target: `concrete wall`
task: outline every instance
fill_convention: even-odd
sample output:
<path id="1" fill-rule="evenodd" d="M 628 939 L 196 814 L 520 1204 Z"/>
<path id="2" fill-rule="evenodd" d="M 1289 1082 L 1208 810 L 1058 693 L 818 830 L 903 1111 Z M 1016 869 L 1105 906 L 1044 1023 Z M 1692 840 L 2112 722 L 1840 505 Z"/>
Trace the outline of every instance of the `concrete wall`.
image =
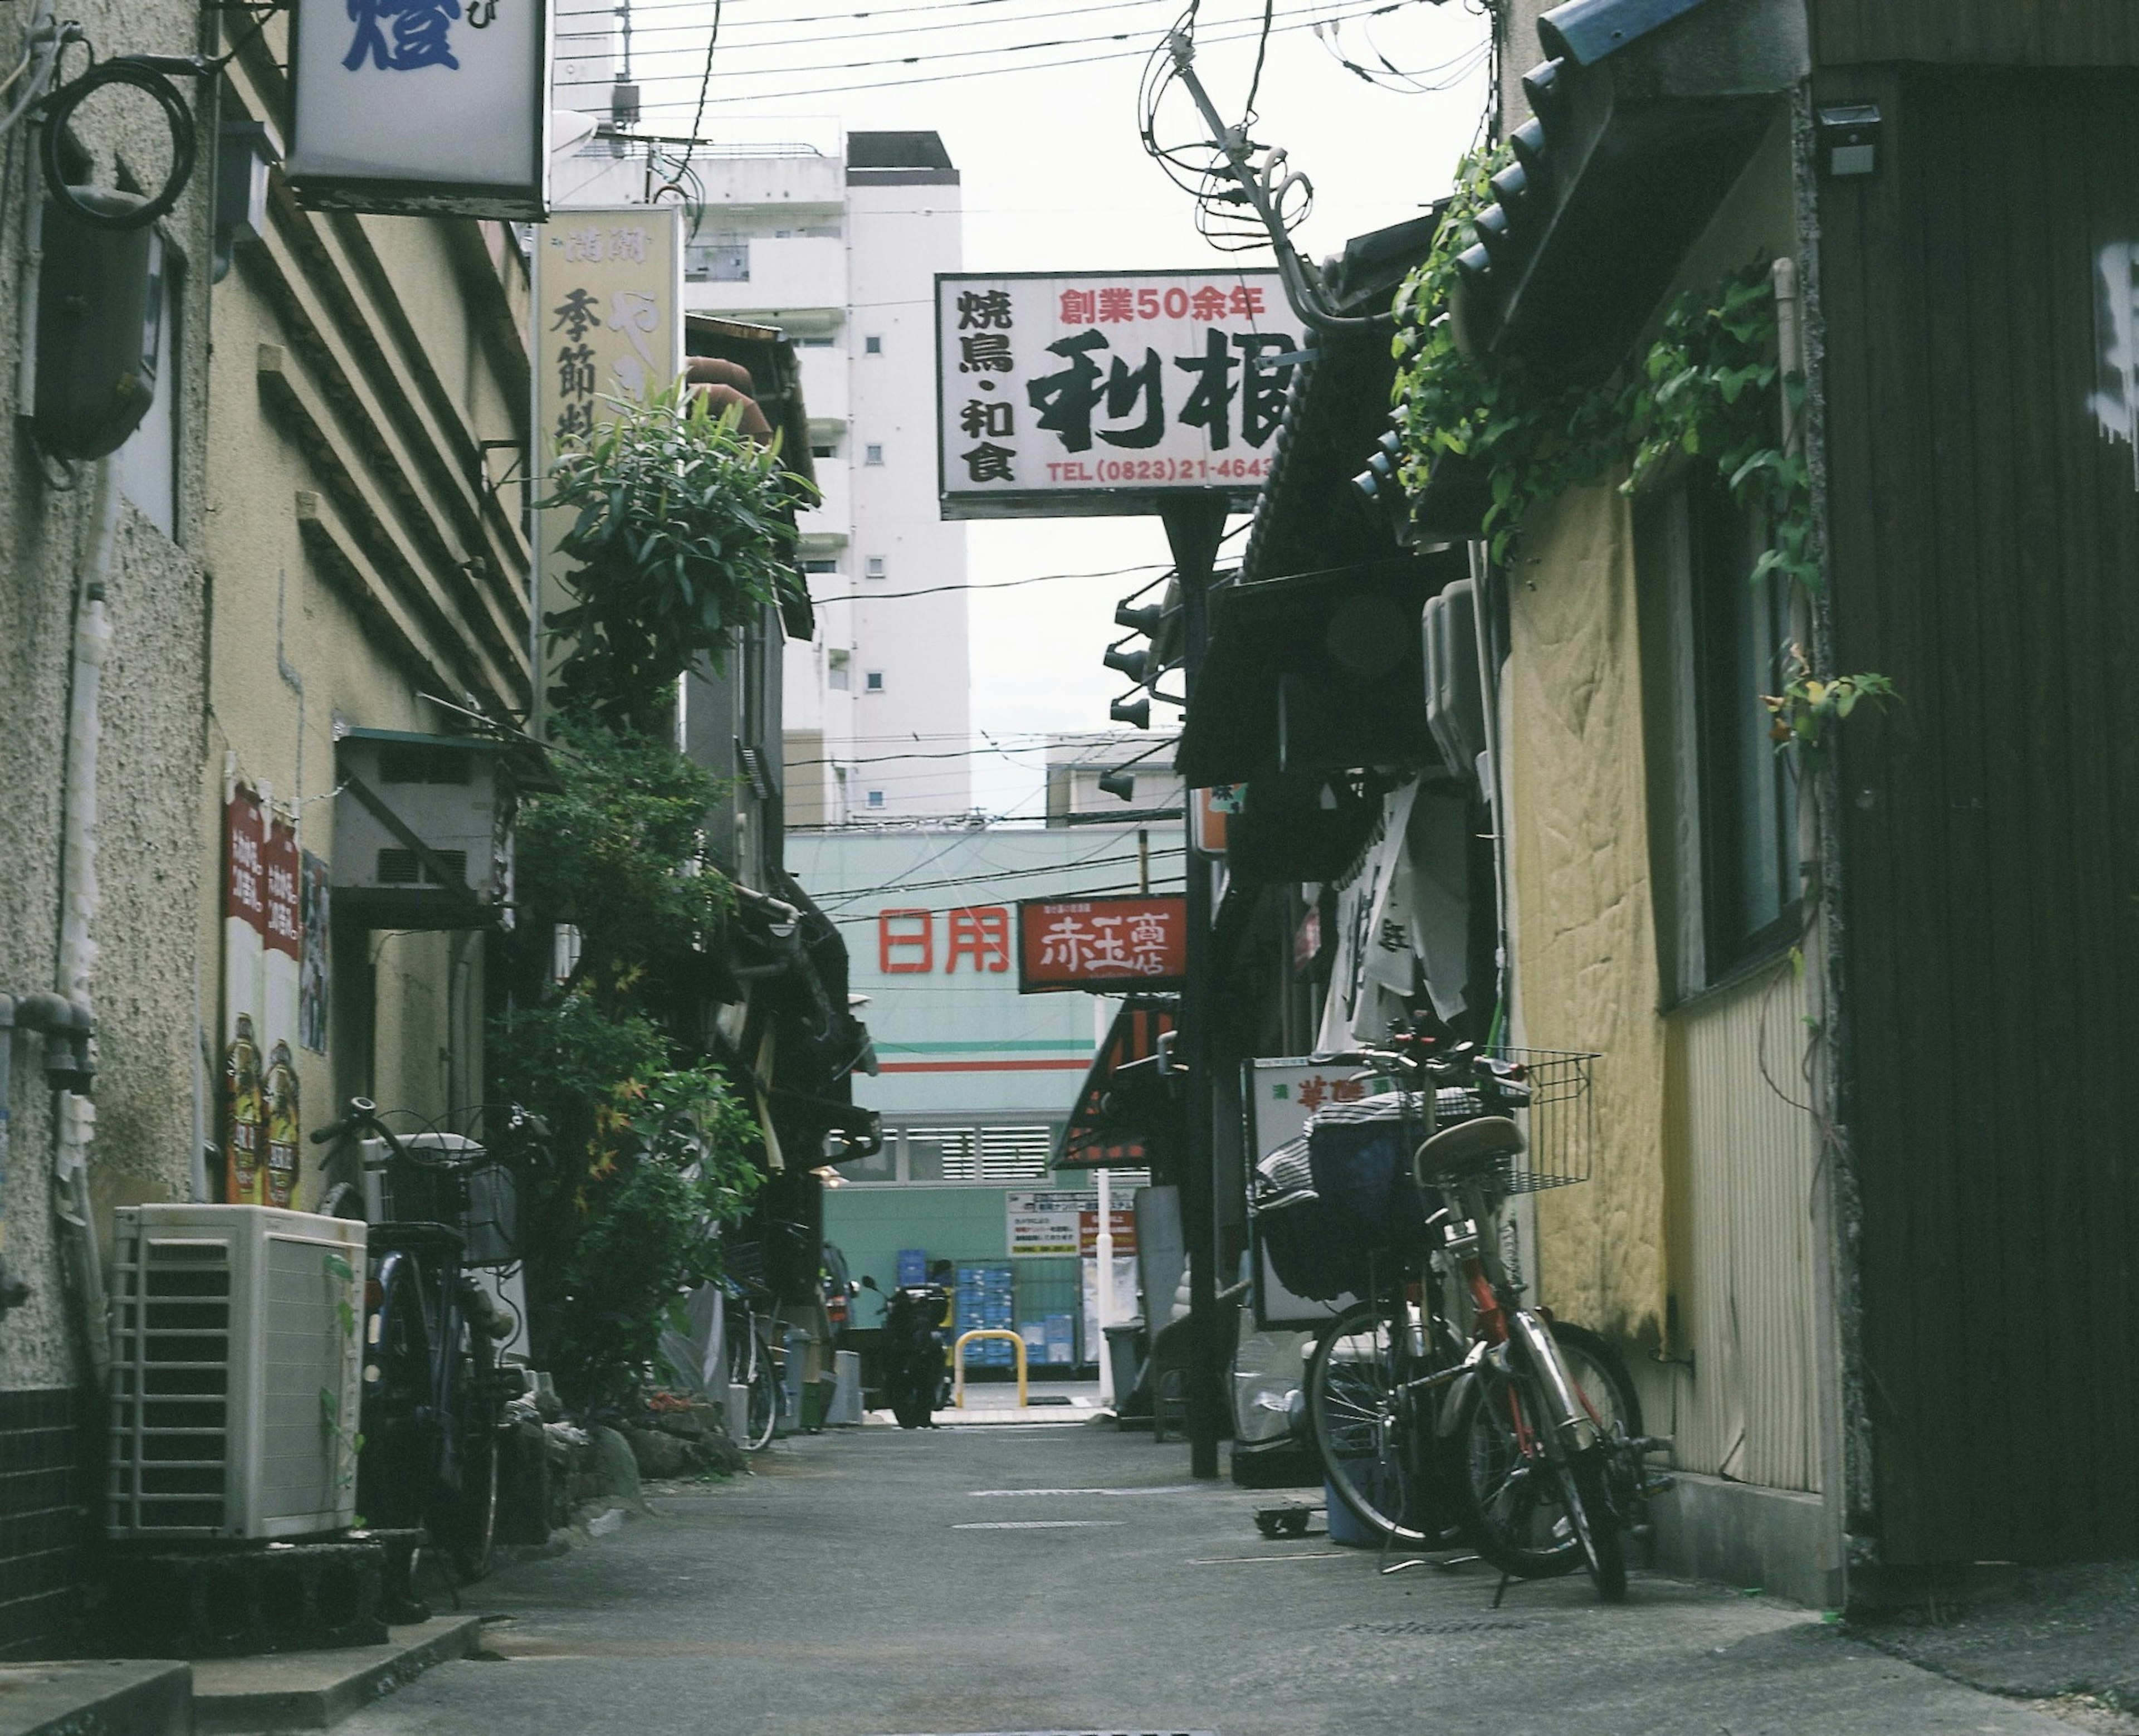
<path id="1" fill-rule="evenodd" d="M 161 228 L 180 267 L 174 342 L 159 383 L 179 430 L 174 516 L 168 533 L 126 503 L 105 590 L 112 638 L 103 681 L 103 734 L 97 789 L 101 898 L 94 933 L 100 949 L 91 983 L 100 1023 L 98 1163 L 101 1174 L 154 1189 L 184 1187 L 189 1170 L 194 1119 L 193 896 L 198 873 L 188 794 L 200 755 L 203 578 L 198 551 L 203 510 L 201 426 L 206 399 L 208 176 L 204 164 Z M 0 726 L 9 747 L 0 779 L 0 989 L 18 993 L 54 987 L 61 880 L 61 795 L 78 567 L 89 544 L 96 491 L 89 467 L 71 476 L 42 462 L 22 422 L 17 394 L 24 292 L 35 274 L 26 247 L 26 218 L 44 189 L 17 134 L 0 191 L 0 284 L 9 286 L 0 323 Z M 51 1143 L 38 1040 L 18 1038 L 13 1159 L 4 1185 L 9 1266 L 33 1287 L 29 1304 L 0 1322 L 0 1390 L 71 1385 L 80 1333 L 69 1331 L 51 1246 L 48 1182 Z M 65 12 L 81 18 L 100 54 L 192 51 L 197 9 L 179 0 L 93 0 Z M 102 185 L 162 159 L 161 141 L 105 130 L 92 110 L 76 126 Z M 0 57 L 15 64 L 29 7 L 0 24 Z"/>
<path id="2" fill-rule="evenodd" d="M 151 428 L 118 461 L 141 501 L 124 500 L 104 596 L 111 636 L 102 679 L 96 956 L 88 986 L 100 1023 L 92 1186 L 98 1202 L 185 1190 L 190 1172 L 195 1123 L 194 894 L 199 870 L 189 796 L 201 748 L 203 449 L 209 178 L 204 164 L 160 227 L 176 275 L 156 407 Z M 17 994 L 55 988 L 61 874 L 61 789 L 79 574 L 98 507 L 95 468 L 42 463 L 27 431 L 18 372 L 35 265 L 28 248 L 28 215 L 44 192 L 20 130 L 8 139 L 0 186 L 0 990 Z M 73 1453 L 86 1325 L 66 1297 L 52 1235 L 52 1130 L 40 1039 L 17 1038 L 12 1160 L 0 1193 L 9 1269 L 31 1287 L 28 1303 L 0 1319 L 0 1461 L 17 1474 L 0 1478 L 0 1655 L 36 1652 L 71 1606 L 89 1490 Z M 85 0 L 61 12 L 81 21 L 99 55 L 191 52 L 198 9 L 182 0 Z M 97 184 L 146 179 L 166 154 L 159 136 L 125 130 L 115 105 L 90 105 L 76 124 Z M 32 7 L 22 5 L 0 21 L 0 62 L 16 65 Z"/>

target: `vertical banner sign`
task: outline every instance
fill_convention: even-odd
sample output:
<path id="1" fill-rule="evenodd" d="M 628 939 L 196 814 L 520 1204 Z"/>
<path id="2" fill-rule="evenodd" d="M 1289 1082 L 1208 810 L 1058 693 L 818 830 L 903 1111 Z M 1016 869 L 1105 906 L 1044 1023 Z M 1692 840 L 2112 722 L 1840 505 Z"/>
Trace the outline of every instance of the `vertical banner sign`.
<path id="1" fill-rule="evenodd" d="M 299 203 L 306 206 L 404 214 L 455 214 L 536 222 L 547 215 L 549 185 L 550 0 L 295 0 L 291 56 L 292 121 L 286 174 Z"/>
<path id="2" fill-rule="evenodd" d="M 224 1203 L 261 1204 L 265 1200 L 264 1072 L 259 1036 L 262 1024 L 263 963 L 267 929 L 264 863 L 265 808 L 259 794 L 240 783 L 227 796 L 225 814 L 226 869 L 224 911 L 223 1047 L 221 1097 Z"/>
<path id="3" fill-rule="evenodd" d="M 262 850 L 265 891 L 262 988 L 262 1026 L 259 1034 L 266 1057 L 262 1091 L 265 1139 L 265 1204 L 286 1209 L 294 1206 L 298 1172 L 300 1120 L 299 1091 L 291 1047 L 297 1042 L 304 937 L 300 905 L 301 853 L 292 826 L 271 815 Z"/>
<path id="4" fill-rule="evenodd" d="M 299 1093 L 293 1061 L 304 936 L 300 914 L 300 854 L 292 827 L 272 814 L 265 797 L 244 784 L 234 784 L 227 799 L 225 814 L 223 1045 L 220 1119 L 225 1203 L 288 1206 L 295 1202 L 300 1126 Z"/>
<path id="5" fill-rule="evenodd" d="M 1275 272 L 1221 271 L 937 277 L 939 495 L 945 519 L 1149 512 L 1156 493 L 1223 489 L 1251 498 L 1268 473 L 1271 449 L 1302 340 Z"/>
<path id="6" fill-rule="evenodd" d="M 536 233 L 533 279 L 532 414 L 535 498 L 546 496 L 550 468 L 564 443 L 588 437 L 625 402 L 641 403 L 673 385 L 685 365 L 682 306 L 683 211 L 670 205 L 565 212 Z M 556 548 L 570 522 L 569 514 L 551 508 L 537 513 L 535 718 L 531 731 L 541 738 L 553 656 L 541 623 L 542 615 L 570 606 L 560 575 L 571 566 Z"/>

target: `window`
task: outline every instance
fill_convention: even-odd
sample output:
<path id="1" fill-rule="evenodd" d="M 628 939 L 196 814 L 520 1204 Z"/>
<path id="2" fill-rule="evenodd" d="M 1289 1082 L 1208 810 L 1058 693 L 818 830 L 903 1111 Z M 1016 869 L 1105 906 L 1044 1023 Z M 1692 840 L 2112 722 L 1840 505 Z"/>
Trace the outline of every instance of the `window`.
<path id="1" fill-rule="evenodd" d="M 810 449 L 814 458 L 824 459 L 832 459 L 837 456 L 837 449 L 835 444 L 813 444 Z"/>
<path id="2" fill-rule="evenodd" d="M 844 649 L 833 649 L 827 653 L 827 684 L 833 689 L 844 691 L 850 688 L 850 653 Z"/>
<path id="3" fill-rule="evenodd" d="M 839 239 L 842 238 L 842 227 L 837 223 L 801 226 L 794 232 L 800 238 Z"/>
<path id="4" fill-rule="evenodd" d="M 839 571 L 837 559 L 809 559 L 802 562 L 805 571 L 810 574 L 835 574 Z"/>
<path id="5" fill-rule="evenodd" d="M 112 458 L 112 474 L 118 488 L 139 511 L 168 537 L 176 540 L 179 439 L 180 281 L 177 259 L 156 239 L 150 247 L 151 272 L 148 287 L 149 314 L 153 323 L 146 358 L 152 370 L 153 399 L 147 414 Z"/>
<path id="6" fill-rule="evenodd" d="M 746 237 L 730 234 L 690 245 L 686 250 L 685 278 L 692 282 L 750 282 L 750 243 Z"/>
<path id="7" fill-rule="evenodd" d="M 866 557 L 864 571 L 865 577 L 871 579 L 884 579 L 886 576 L 886 558 L 879 555 Z"/>
<path id="8" fill-rule="evenodd" d="M 832 347 L 835 341 L 829 335 L 796 336 L 793 341 L 797 347 Z"/>
<path id="9" fill-rule="evenodd" d="M 872 693 L 880 693 L 884 691 L 884 672 L 874 670 L 864 673 L 864 690 Z"/>
<path id="10" fill-rule="evenodd" d="M 865 446 L 865 463 L 873 466 L 880 466 L 884 463 L 883 445 L 879 444 L 869 444 Z"/>
<path id="11" fill-rule="evenodd" d="M 915 1181 L 942 1181 L 996 1185 L 1042 1180 L 1046 1177 L 1053 1149 L 1055 1130 L 1046 1124 L 1024 1125 L 964 1125 L 908 1128 L 905 1134 L 909 1179 Z"/>
<path id="12" fill-rule="evenodd" d="M 864 353 L 868 355 L 879 355 L 883 353 L 883 341 L 881 336 L 877 335 L 869 335 L 864 336 Z"/>
<path id="13" fill-rule="evenodd" d="M 885 805 L 885 792 L 881 790 L 871 790 L 867 792 L 866 800 L 868 807 L 873 809 L 882 809 Z"/>
<path id="14" fill-rule="evenodd" d="M 1644 618 L 1643 661 L 1651 685 L 1652 759 L 1665 787 L 1652 806 L 1657 930 L 1666 956 L 1666 983 L 1681 997 L 1696 993 L 1785 944 L 1796 928 L 1799 889 L 1796 785 L 1789 759 L 1775 752 L 1761 694 L 1778 690 L 1790 638 L 1785 587 L 1775 581 L 1749 582 L 1760 541 L 1718 479 L 1702 478 L 1641 507 L 1636 526 Z"/>

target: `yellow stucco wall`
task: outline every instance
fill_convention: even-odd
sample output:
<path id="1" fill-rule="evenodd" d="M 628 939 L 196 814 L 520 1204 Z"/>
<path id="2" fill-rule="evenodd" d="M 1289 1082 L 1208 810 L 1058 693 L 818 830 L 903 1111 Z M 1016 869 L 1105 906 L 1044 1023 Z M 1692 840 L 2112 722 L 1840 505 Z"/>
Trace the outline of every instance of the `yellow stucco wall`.
<path id="1" fill-rule="evenodd" d="M 1629 503 L 1612 480 L 1568 493 L 1527 525 L 1510 591 L 1510 751 L 1520 1036 L 1530 1047 L 1601 1051 L 1593 1084 L 1593 1180 L 1537 1196 L 1540 1297 L 1567 1317 L 1608 1332 L 1651 1340 L 1662 1334 L 1667 1290 L 1664 1028 L 1661 1018 L 1649 868 L 1639 641 Z"/>
<path id="2" fill-rule="evenodd" d="M 227 772 L 269 791 L 309 853 L 334 860 L 337 726 L 449 733 L 460 720 L 420 696 L 427 691 L 464 704 L 471 678 L 524 673 L 524 620 L 503 597 L 525 590 L 524 547 L 493 529 L 472 538 L 464 503 L 477 442 L 514 435 L 525 385 L 497 328 L 524 300 L 524 273 L 502 233 L 407 217 L 329 217 L 277 204 L 267 237 L 243 251 L 213 300 L 205 557 L 213 576 L 205 756 L 198 796 L 203 872 L 198 966 L 203 1022 L 218 1032 L 223 990 L 223 807 Z M 336 983 L 325 1056 L 300 1048 L 295 1056 L 306 1130 L 334 1118 L 343 1095 L 368 1088 L 384 1108 L 433 1116 L 482 1101 L 482 949 L 473 934 L 379 932 L 333 954 L 338 978 L 361 956 L 376 983 L 368 1067 L 342 981 Z M 316 510 L 367 569 L 332 571 L 304 532 L 306 512 Z M 461 556 L 487 556 L 494 567 L 469 602 L 451 566 Z M 318 1197 L 320 1152 L 302 1145 L 300 1205 Z M 323 439 L 304 437 L 302 418 L 316 416 Z M 489 640 L 473 630 L 487 613 Z"/>

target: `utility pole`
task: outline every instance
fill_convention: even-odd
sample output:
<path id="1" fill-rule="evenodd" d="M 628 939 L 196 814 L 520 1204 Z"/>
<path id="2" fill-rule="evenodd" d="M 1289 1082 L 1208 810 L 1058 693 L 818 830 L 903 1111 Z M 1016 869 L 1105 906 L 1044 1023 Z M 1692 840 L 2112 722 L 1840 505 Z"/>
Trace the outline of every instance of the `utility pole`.
<path id="1" fill-rule="evenodd" d="M 1209 868 L 1195 851 L 1193 792 L 1184 792 L 1184 832 L 1187 930 L 1187 982 L 1182 995 L 1181 1027 L 1188 1072 L 1182 1171 L 1183 1232 L 1187 1248 L 1191 1303 L 1191 1353 L 1187 1400 L 1192 1476 L 1216 1478 L 1221 1423 L 1223 1348 L 1217 1331 L 1215 1273 L 1216 1253 L 1213 1140 L 1214 984 L 1211 980 L 1211 881 Z M 1195 705 L 1208 635 L 1207 591 L 1226 517 L 1227 498 L 1221 493 L 1162 497 L 1160 511 L 1175 565 L 1182 598 L 1184 693 L 1191 709 Z"/>

